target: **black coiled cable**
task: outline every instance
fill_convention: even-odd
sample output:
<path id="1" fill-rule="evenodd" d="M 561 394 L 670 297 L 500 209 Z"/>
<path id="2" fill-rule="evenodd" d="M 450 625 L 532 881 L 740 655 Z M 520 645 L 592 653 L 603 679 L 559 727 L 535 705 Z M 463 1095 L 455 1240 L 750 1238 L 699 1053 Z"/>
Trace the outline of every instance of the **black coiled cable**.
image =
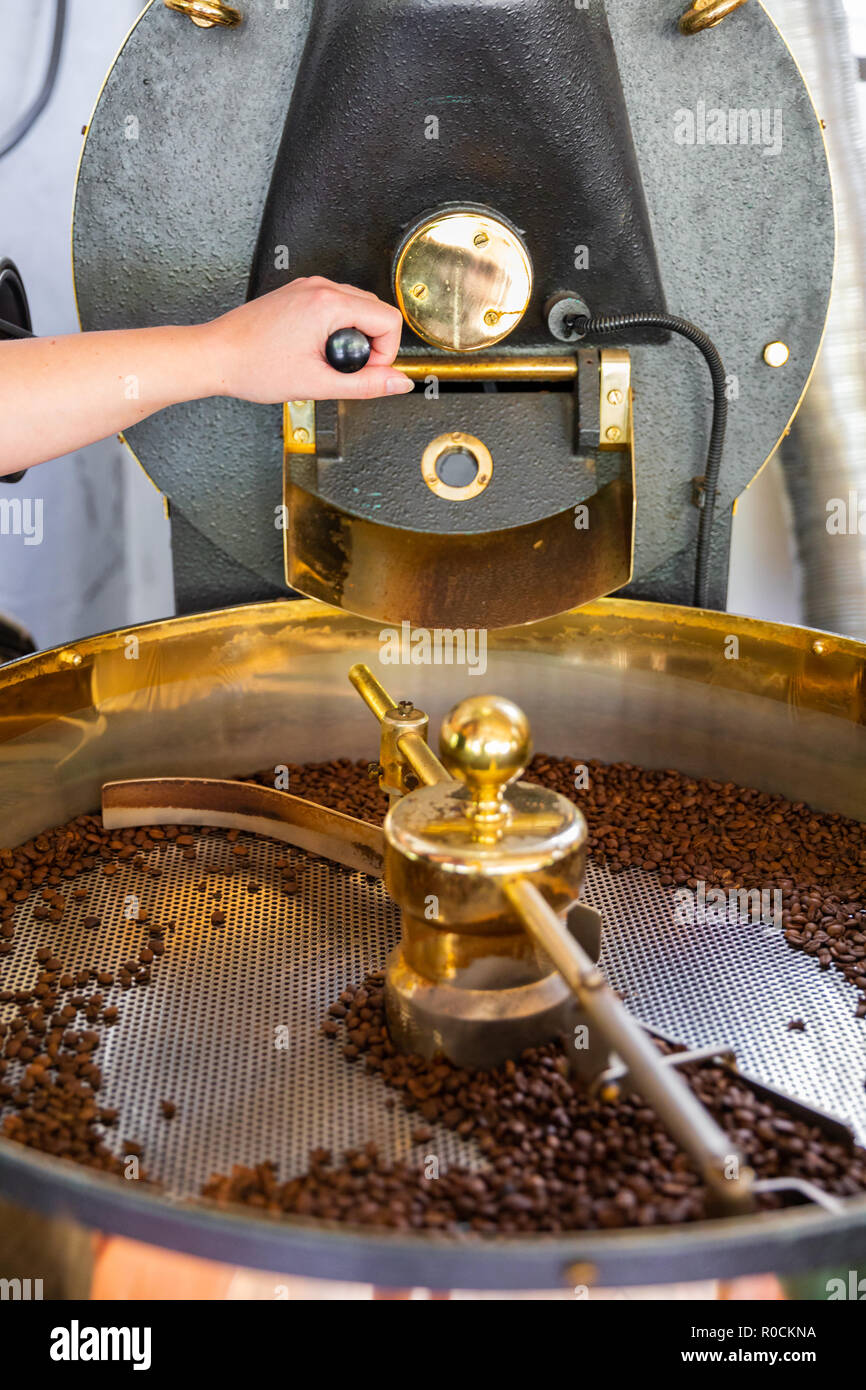
<path id="1" fill-rule="evenodd" d="M 713 385 L 713 416 L 703 486 L 703 503 L 699 515 L 694 584 L 694 605 L 705 608 L 708 601 L 709 572 L 712 525 L 727 422 L 726 372 L 719 352 L 712 340 L 698 327 L 687 320 L 661 313 L 635 313 L 623 315 L 589 317 L 577 315 L 566 317 L 563 325 L 567 331 L 574 331 L 582 337 L 595 337 L 636 328 L 655 328 L 676 333 L 686 338 L 700 349 L 708 365 Z"/>

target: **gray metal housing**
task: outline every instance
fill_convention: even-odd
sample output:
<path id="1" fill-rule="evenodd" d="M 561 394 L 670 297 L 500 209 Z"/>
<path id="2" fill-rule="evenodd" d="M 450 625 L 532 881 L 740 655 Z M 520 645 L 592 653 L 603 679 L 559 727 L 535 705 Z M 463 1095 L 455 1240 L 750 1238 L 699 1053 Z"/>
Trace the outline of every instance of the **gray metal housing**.
<path id="1" fill-rule="evenodd" d="M 834 239 L 832 198 L 821 130 L 802 78 L 781 36 L 756 0 L 701 36 L 685 37 L 676 28 L 683 0 L 653 0 L 652 5 L 608 0 L 608 11 L 670 311 L 694 320 L 714 338 L 735 381 L 718 507 L 712 581 L 713 604 L 724 605 L 730 516 L 734 501 L 775 448 L 797 407 L 820 343 L 830 290 Z M 310 0 L 279 10 L 268 0 L 245 0 L 243 25 L 233 30 L 201 30 L 154 0 L 140 18 L 111 71 L 88 129 L 75 203 L 74 262 L 81 322 L 86 329 L 202 320 L 243 301 L 269 180 L 313 8 Z M 218 398 L 175 406 L 129 430 L 129 445 L 171 504 L 179 607 L 183 610 L 284 592 L 282 538 L 273 517 L 280 499 L 281 409 Z M 691 499 L 691 479 L 703 473 L 710 407 L 709 381 L 703 361 L 689 343 L 633 348 L 637 453 L 637 522 L 634 581 L 626 593 L 666 600 L 681 596 L 689 584 L 697 515 Z M 679 144 L 674 137 L 684 110 L 699 115 L 714 109 L 767 112 L 766 132 L 782 136 L 776 154 L 759 144 Z M 792 349 L 788 365 L 775 371 L 763 362 L 763 347 L 780 338 Z M 581 245 L 581 209 L 565 209 L 560 234 Z M 526 479 L 527 507 L 539 483 Z"/>

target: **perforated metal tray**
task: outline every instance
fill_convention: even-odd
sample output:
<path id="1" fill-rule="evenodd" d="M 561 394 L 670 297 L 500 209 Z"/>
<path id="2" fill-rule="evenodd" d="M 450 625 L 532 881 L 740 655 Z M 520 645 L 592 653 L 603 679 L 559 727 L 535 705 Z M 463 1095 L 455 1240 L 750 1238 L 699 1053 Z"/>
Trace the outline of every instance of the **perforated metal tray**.
<path id="1" fill-rule="evenodd" d="M 383 965 L 400 932 L 397 913 L 379 882 L 261 838 L 239 837 L 250 851 L 239 872 L 233 847 L 219 830 L 196 834 L 196 859 L 188 861 L 171 841 L 146 856 L 162 873 L 151 878 L 126 860 L 111 878 L 94 869 L 79 881 L 90 893 L 56 925 L 32 919 L 33 897 L 18 914 L 14 963 L 5 983 L 24 988 L 35 980 L 35 949 L 47 944 L 69 971 L 86 966 L 114 970 L 146 944 L 149 924 L 176 922 L 166 933 L 167 953 L 153 964 L 150 986 L 102 990 L 120 1009 L 120 1023 L 101 1032 L 102 1100 L 121 1111 L 114 1143 L 132 1137 L 143 1145 L 145 1169 L 171 1199 L 198 1199 L 204 1182 L 213 1174 L 271 1159 L 282 1178 L 305 1170 L 311 1148 L 326 1147 L 337 1155 L 372 1139 L 390 1159 L 412 1156 L 412 1120 L 398 1104 L 388 1110 L 383 1082 L 347 1061 L 320 1030 L 328 1006 L 344 987 Z M 744 1071 L 847 1119 L 866 1138 L 866 1030 L 853 1014 L 858 992 L 835 972 L 821 972 L 810 958 L 789 950 L 778 928 L 737 921 L 676 925 L 673 892 L 637 869 L 615 875 L 591 864 L 584 897 L 605 917 L 603 964 L 633 1013 L 668 1035 L 696 1045 L 718 1042 L 735 1046 Z M 423 1153 L 434 1152 L 443 1164 L 479 1165 L 480 1151 L 436 1125 Z M 299 875 L 299 890 L 293 897 L 280 894 L 278 864 L 288 858 Z M 133 902 L 148 913 L 146 925 L 127 915 Z M 168 1121 L 161 1112 L 161 1100 L 174 1101 L 177 1115 Z M 217 905 L 226 915 L 225 926 L 214 926 L 210 918 Z M 787 1031 L 792 1017 L 805 1019 L 805 1033 Z M 98 929 L 84 929 L 82 919 L 91 914 L 101 918 Z M 552 1253 L 559 1241 L 538 1239 L 531 1243 Z M 328 1272 L 345 1274 L 344 1255 Z M 575 1247 L 599 1239 L 576 1236 Z M 283 1220 L 283 1231 L 304 1224 Z M 443 1246 L 428 1239 L 432 1256 Z M 679 1248 L 684 1233 L 669 1233 Z"/>

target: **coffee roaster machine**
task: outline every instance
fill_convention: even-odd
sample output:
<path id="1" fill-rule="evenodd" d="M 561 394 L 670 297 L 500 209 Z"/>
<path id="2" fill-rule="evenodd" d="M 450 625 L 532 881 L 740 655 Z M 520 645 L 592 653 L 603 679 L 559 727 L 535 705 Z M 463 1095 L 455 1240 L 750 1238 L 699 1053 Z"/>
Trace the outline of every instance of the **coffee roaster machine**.
<path id="1" fill-rule="evenodd" d="M 239 930 L 229 941 L 208 931 L 183 861 L 163 873 L 157 892 L 180 924 L 173 964 L 113 1031 L 104 1075 L 162 1179 L 160 1190 L 93 1174 L 0 1141 L 0 1181 L 7 1196 L 41 1210 L 234 1263 L 398 1286 L 535 1288 L 599 1282 L 633 1283 L 842 1264 L 863 1248 L 866 1202 L 802 1189 L 784 1210 L 755 1215 L 753 1174 L 722 1182 L 719 1131 L 647 1039 L 649 1027 L 704 1054 L 734 1057 L 753 1085 L 783 1092 L 834 1132 L 866 1139 L 865 1042 L 853 987 L 788 949 L 779 932 L 738 923 L 682 938 L 667 889 L 638 869 L 614 876 L 586 862 L 586 827 L 569 802 L 520 781 L 530 745 L 576 762 L 622 760 L 745 784 L 863 819 L 864 649 L 853 640 L 736 617 L 724 612 L 732 508 L 790 426 L 820 346 L 833 272 L 834 210 L 819 120 L 790 52 L 757 0 L 550 3 L 546 0 L 246 0 L 242 12 L 213 0 L 152 0 L 116 58 L 87 131 L 75 200 L 74 264 L 83 328 L 200 320 L 301 274 L 356 283 L 398 303 L 406 321 L 399 363 L 418 383 L 404 399 L 259 407 L 222 399 L 177 406 L 131 429 L 126 441 L 170 509 L 179 616 L 20 660 L 1 673 L 0 828 L 9 845 L 102 802 L 106 824 L 226 825 L 255 833 L 264 890 L 232 904 Z M 311 1147 L 346 1148 L 372 1138 L 394 1156 L 410 1152 L 409 1118 L 384 1107 L 376 1078 L 347 1070 L 317 1029 L 333 993 L 387 959 L 391 1032 L 405 1047 L 490 1066 L 585 1019 L 597 1044 L 582 1061 L 589 1082 L 638 1088 L 717 1188 L 719 1218 L 690 1227 L 454 1241 L 216 1209 L 195 1198 L 210 1173 L 272 1158 L 284 1175 L 302 1170 Z M 384 830 L 230 778 L 259 767 L 366 755 L 393 804 Z M 484 635 L 485 667 L 412 657 L 413 634 Z M 266 871 L 286 843 L 305 853 L 302 893 L 288 904 L 269 891 Z M 469 1142 L 443 1130 L 434 1140 L 445 1162 L 478 1162 Z M 179 1116 L 168 1132 L 153 1119 L 168 1086 Z M 793 1042 L 785 1023 L 807 1006 L 816 1025 Z M 75 920 L 51 940 L 75 957 Z M 276 1052 L 269 1039 L 284 1024 L 293 1045 Z"/>

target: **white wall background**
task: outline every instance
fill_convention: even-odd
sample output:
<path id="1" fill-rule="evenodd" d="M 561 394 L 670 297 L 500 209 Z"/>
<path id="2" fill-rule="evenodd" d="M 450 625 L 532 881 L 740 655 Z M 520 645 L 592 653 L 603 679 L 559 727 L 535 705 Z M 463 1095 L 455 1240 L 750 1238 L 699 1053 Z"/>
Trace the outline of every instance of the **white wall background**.
<path id="1" fill-rule="evenodd" d="M 44 537 L 41 546 L 26 546 L 22 536 L 0 535 L 0 610 L 27 628 L 39 647 L 171 612 L 173 604 L 168 543 L 169 530 L 159 494 L 116 438 L 31 470 L 18 485 L 0 484 L 5 494 L 43 499 Z M 105 74 L 144 3 L 137 0 L 70 0 L 65 46 L 55 94 L 28 137 L 0 163 L 0 257 L 11 256 L 22 273 L 37 334 L 57 334 L 78 331 L 72 284 L 70 237 L 73 190 L 82 137 Z M 47 60 L 54 9 L 53 0 L 0 0 L 0 133 L 10 126 L 39 89 Z"/>

